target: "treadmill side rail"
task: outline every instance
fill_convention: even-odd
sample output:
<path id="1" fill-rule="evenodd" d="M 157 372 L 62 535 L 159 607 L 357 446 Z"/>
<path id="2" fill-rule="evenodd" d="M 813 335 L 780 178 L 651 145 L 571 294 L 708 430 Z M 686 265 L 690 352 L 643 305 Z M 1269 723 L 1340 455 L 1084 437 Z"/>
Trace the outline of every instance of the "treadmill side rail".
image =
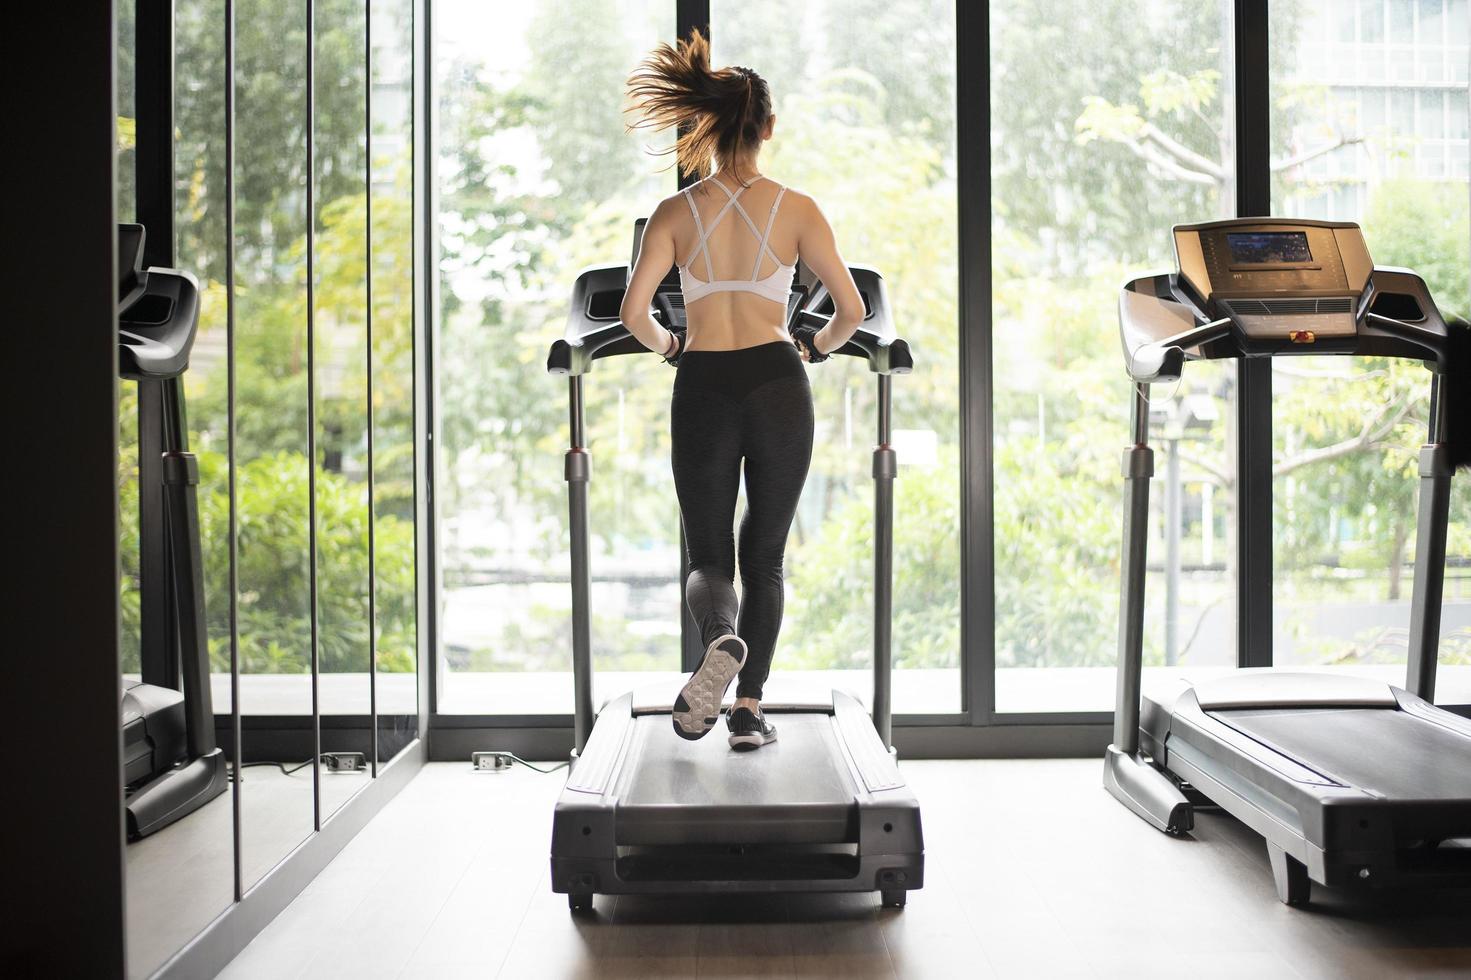
<path id="1" fill-rule="evenodd" d="M 1432 703 L 1408 691 L 1396 688 L 1391 688 L 1401 710 L 1467 737 L 1471 739 L 1471 720 L 1438 707 Z"/>
<path id="2" fill-rule="evenodd" d="M 607 705 L 599 715 L 591 737 L 572 765 L 566 784 L 566 790 L 595 794 L 605 794 L 610 791 L 613 777 L 625 751 L 632 724 L 632 693 L 626 693 L 615 701 Z"/>
<path id="3" fill-rule="evenodd" d="M 905 782 L 894 760 L 862 706 L 851 697 L 835 690 L 832 696 L 836 723 L 851 756 L 857 778 L 870 794 L 905 787 Z"/>

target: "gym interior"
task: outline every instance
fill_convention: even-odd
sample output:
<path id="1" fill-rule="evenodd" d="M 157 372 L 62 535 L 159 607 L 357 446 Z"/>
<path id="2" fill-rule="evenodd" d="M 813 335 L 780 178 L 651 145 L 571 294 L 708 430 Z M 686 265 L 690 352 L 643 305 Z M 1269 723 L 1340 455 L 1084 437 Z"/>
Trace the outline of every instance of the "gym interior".
<path id="1" fill-rule="evenodd" d="M 1468 0 L 539 0 L 119 0 L 23 6 L 5 34 L 16 194 L 6 203 L 14 354 L 6 606 L 16 720 L 6 812 L 6 975 L 110 977 L 1361 977 L 1471 974 L 1471 130 Z M 622 323 L 620 308 L 653 206 L 695 181 L 666 154 L 675 136 L 628 128 L 625 80 L 650 49 L 700 30 L 715 66 L 747 65 L 769 83 L 776 124 L 761 167 L 821 203 L 863 302 L 862 321 L 828 360 L 809 364 L 816 445 L 785 553 L 784 619 L 763 707 L 782 735 L 753 753 L 670 734 L 671 703 L 708 652 L 685 601 L 686 541 L 669 469 L 673 372 Z M 785 315 L 793 334 L 840 318 L 829 284 L 798 263 Z M 687 310 L 672 272 L 650 304 L 659 329 L 683 330 Z"/>

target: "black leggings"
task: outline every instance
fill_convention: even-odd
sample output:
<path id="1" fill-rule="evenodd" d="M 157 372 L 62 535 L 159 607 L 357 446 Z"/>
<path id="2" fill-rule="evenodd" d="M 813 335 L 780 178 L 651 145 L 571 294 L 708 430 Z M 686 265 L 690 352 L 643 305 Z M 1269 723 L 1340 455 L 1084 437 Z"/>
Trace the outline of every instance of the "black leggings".
<path id="1" fill-rule="evenodd" d="M 672 467 L 687 543 L 689 570 L 685 596 L 706 647 L 722 634 L 735 633 L 747 643 L 748 658 L 739 676 L 736 697 L 761 698 L 780 627 L 783 609 L 783 559 L 786 542 L 810 462 L 814 420 L 811 392 L 802 360 L 792 343 L 775 342 L 735 351 L 692 351 L 681 356 L 672 396 Z M 743 594 L 739 604 L 733 587 L 737 556 L 732 527 L 743 458 L 747 507 L 740 526 L 739 561 Z"/>

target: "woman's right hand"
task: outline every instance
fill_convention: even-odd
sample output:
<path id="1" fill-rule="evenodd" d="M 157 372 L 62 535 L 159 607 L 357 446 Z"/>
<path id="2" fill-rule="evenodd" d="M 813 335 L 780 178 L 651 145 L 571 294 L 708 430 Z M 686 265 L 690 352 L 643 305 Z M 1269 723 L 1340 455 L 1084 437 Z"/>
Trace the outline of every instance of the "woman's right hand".
<path id="1" fill-rule="evenodd" d="M 790 332 L 803 360 L 809 363 L 819 363 L 828 359 L 830 355 L 822 353 L 815 340 L 820 328 L 804 324 L 793 327 Z"/>

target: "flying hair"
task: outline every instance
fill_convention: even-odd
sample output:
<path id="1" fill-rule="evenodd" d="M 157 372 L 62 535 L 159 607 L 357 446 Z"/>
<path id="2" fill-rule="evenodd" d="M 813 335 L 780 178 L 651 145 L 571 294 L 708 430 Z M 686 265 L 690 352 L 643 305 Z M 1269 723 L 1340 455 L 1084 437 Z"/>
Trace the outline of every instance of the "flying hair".
<path id="1" fill-rule="evenodd" d="M 680 169 L 689 176 L 706 177 L 714 166 L 733 169 L 745 153 L 760 146 L 762 132 L 772 112 L 769 86 L 758 73 L 741 65 L 712 70 L 708 40 L 696 28 L 687 39 L 658 45 L 630 75 L 627 84 L 628 112 L 637 116 L 628 129 L 677 130 L 675 145 L 654 152 L 675 154 Z"/>

